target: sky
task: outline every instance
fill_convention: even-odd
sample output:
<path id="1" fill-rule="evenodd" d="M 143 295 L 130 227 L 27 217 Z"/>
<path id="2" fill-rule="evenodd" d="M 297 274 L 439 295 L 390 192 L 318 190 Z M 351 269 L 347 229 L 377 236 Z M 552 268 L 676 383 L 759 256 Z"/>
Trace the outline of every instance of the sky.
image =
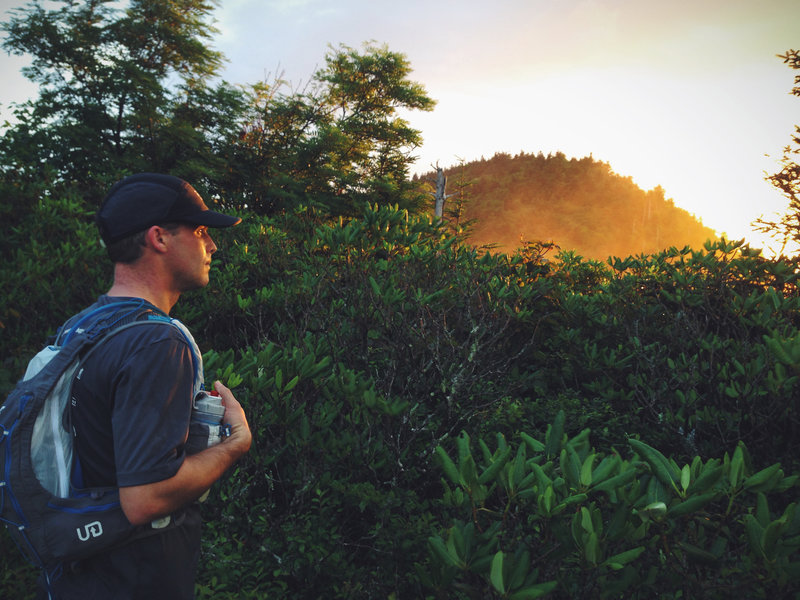
<path id="1" fill-rule="evenodd" d="M 223 77 L 232 84 L 250 84 L 280 75 L 298 87 L 323 65 L 325 54 L 342 43 L 355 48 L 372 40 L 406 56 L 412 68 L 411 79 L 422 84 L 437 104 L 433 111 L 403 114 L 424 138 L 413 171 L 426 172 L 435 164 L 445 167 L 501 153 L 563 153 L 570 157 L 592 156 L 647 190 L 661 185 L 667 197 L 728 239 L 746 238 L 757 247 L 770 245 L 753 231 L 750 223 L 761 216 L 772 217 L 786 209 L 788 201 L 763 178 L 774 171 L 800 120 L 800 99 L 791 95 L 795 73 L 777 55 L 800 47 L 800 0 L 403 0 L 222 0 L 214 14 L 219 31 L 212 44 L 228 58 Z M 0 54 L 0 110 L 37 93 L 19 73 L 26 59 Z M 0 0 L 1 13 L 24 2 L 20 0 Z"/>

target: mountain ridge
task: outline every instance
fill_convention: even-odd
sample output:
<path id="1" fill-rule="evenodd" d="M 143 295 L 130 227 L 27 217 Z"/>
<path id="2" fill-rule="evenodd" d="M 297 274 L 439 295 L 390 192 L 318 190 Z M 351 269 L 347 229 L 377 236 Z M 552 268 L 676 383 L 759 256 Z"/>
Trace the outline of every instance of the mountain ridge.
<path id="1" fill-rule="evenodd" d="M 583 257 L 604 260 L 610 256 L 626 256 L 658 252 L 671 246 L 700 248 L 707 240 L 719 238 L 716 233 L 687 211 L 676 206 L 660 186 L 646 191 L 634 183 L 631 177 L 616 174 L 607 163 L 591 157 L 567 158 L 561 151 L 554 154 L 531 154 L 522 152 L 514 156 L 504 153 L 442 169 L 447 178 L 445 218 L 463 224 L 470 221 L 469 242 L 478 246 L 489 245 L 500 251 L 511 252 L 529 242 L 553 242 L 563 250 L 572 250 Z M 413 177 L 421 182 L 435 184 L 436 171 Z"/>

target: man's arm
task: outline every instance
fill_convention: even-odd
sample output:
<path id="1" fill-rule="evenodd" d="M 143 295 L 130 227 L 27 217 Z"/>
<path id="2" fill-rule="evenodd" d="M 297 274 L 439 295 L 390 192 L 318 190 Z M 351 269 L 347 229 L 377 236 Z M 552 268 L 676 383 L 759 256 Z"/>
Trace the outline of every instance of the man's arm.
<path id="1" fill-rule="evenodd" d="M 120 488 L 120 500 L 123 511 L 130 522 L 134 525 L 142 525 L 169 514 L 197 499 L 219 479 L 227 469 L 249 450 L 252 439 L 251 433 L 243 410 L 229 389 L 219 382 L 215 382 L 214 387 L 220 394 L 225 407 L 224 422 L 231 424 L 231 435 L 218 444 L 193 455 L 187 456 L 176 474 L 168 479 L 148 484 Z"/>

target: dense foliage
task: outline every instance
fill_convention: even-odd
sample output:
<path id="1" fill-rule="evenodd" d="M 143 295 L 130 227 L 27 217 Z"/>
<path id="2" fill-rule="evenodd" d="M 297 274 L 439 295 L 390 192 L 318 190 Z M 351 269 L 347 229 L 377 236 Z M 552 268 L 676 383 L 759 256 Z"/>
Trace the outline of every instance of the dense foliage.
<path id="1" fill-rule="evenodd" d="M 630 179 L 614 173 L 608 164 L 590 157 L 568 159 L 563 153 L 539 154 L 521 153 L 514 156 L 500 152 L 491 158 L 466 163 L 444 170 L 448 177 L 447 206 L 455 208 L 462 223 L 471 221 L 470 242 L 476 245 L 490 244 L 511 253 L 527 241 L 553 240 L 564 250 L 573 250 L 586 257 L 602 260 L 612 256 L 659 252 L 673 246 L 701 247 L 708 240 L 717 238 L 714 231 L 666 198 L 661 186 L 645 192 Z M 420 181 L 433 182 L 434 174 L 420 176 Z"/>
<path id="2" fill-rule="evenodd" d="M 207 522 L 198 592 L 200 598 L 285 597 L 529 597 L 546 590 L 557 598 L 605 588 L 633 597 L 683 593 L 725 598 L 735 586 L 758 598 L 797 587 L 800 519 L 795 509 L 798 444 L 798 341 L 796 269 L 792 263 L 765 260 L 748 248 L 726 242 L 601 263 L 564 253 L 546 260 L 546 246 L 531 246 L 518 255 L 480 253 L 445 232 L 445 226 L 392 208 L 366 207 L 356 218 L 326 221 L 310 209 L 272 218 L 248 215 L 242 226 L 222 233 L 210 288 L 183 298 L 175 311 L 195 332 L 205 352 L 207 378 L 219 377 L 233 387 L 247 409 L 255 435 L 253 451 L 216 487 L 205 507 Z M 19 374 L 25 353 L 66 316 L 102 290 L 108 275 L 93 243 L 91 223 L 65 218 L 74 208 L 69 198 L 58 198 L 32 212 L 31 221 L 12 234 L 17 266 L 3 265 L 0 277 L 9 291 L 2 344 L 7 384 Z M 15 556 L 3 551 L 5 585 L 11 594 L 26 580 Z M 31 245 L 20 243 L 33 226 L 62 230 Z M 31 281 L 47 281 L 59 289 L 57 297 Z M 21 271 L 31 278 L 25 286 L 15 284 Z"/>
<path id="3" fill-rule="evenodd" d="M 16 11 L 3 28 L 6 34 L 2 47 L 8 52 L 32 56 L 32 64 L 22 72 L 41 89 L 38 97 L 15 107 L 16 124 L 4 132 L 0 146 L 3 178 L 19 181 L 68 181 L 81 188 L 81 195 L 94 207 L 106 189 L 120 174 L 141 171 L 174 172 L 196 181 L 199 174 L 211 175 L 222 166 L 215 157 L 221 141 L 231 136 L 236 114 L 241 110 L 241 94 L 223 82 L 213 87 L 210 82 L 222 64 L 222 55 L 210 49 L 208 42 L 215 30 L 208 25 L 212 4 L 203 0 L 181 0 L 173 2 L 131 1 L 126 9 L 109 0 L 82 3 L 68 2 L 46 3 L 36 2 Z M 28 200 L 16 194 L 11 199 L 16 203 Z"/>
<path id="4" fill-rule="evenodd" d="M 64 1 L 45 3 L 36 0 L 3 23 L 5 51 L 32 56 L 32 65 L 23 72 L 40 87 L 39 97 L 15 106 L 15 122 L 0 135 L 0 185 L 9 201 L 0 210 L 11 215 L 37 199 L 25 185 L 46 182 L 74 187 L 90 208 L 96 206 L 111 183 L 122 175 L 140 171 L 169 172 L 189 180 L 206 197 L 223 198 L 227 207 L 246 207 L 268 215 L 302 204 L 315 206 L 328 214 L 351 214 L 366 201 L 415 209 L 424 198 L 408 177 L 414 151 L 421 143 L 420 133 L 399 115 L 402 111 L 431 110 L 434 104 L 421 85 L 408 79 L 412 70 L 406 57 L 383 46 L 366 44 L 359 50 L 344 46 L 330 49 L 323 65 L 304 88 L 294 89 L 282 79 L 241 87 L 217 79 L 223 56 L 210 49 L 212 3 L 205 0 L 159 2 L 131 0 L 126 8 L 111 0 L 82 3 Z"/>
<path id="5" fill-rule="evenodd" d="M 754 472 L 743 444 L 731 455 L 705 461 L 698 457 L 681 466 L 644 442 L 630 437 L 631 459 L 622 458 L 617 451 L 599 452 L 590 446 L 587 429 L 572 437 L 563 434 L 563 413 L 559 414 L 541 442 L 522 432 L 516 450 L 500 435 L 494 452 L 480 439 L 481 459 L 474 456 L 470 437 L 464 432 L 457 440 L 458 464 L 442 447 L 436 448 L 447 477 L 444 501 L 459 517 L 445 534 L 428 539 L 432 568 L 421 572 L 421 580 L 445 594 L 456 586 L 472 597 L 535 598 L 546 594 L 559 598 L 746 598 L 790 597 L 797 589 L 798 516 L 796 502 L 775 504 L 774 498 L 797 484 L 797 475 L 785 477 L 777 464 Z"/>
<path id="6" fill-rule="evenodd" d="M 406 58 L 381 46 L 366 44 L 361 53 L 345 45 L 326 54 L 325 65 L 303 89 L 293 90 L 281 79 L 253 86 L 249 93 L 248 109 L 242 114 L 240 134 L 224 151 L 230 170 L 220 182 L 220 193 L 228 205 L 245 206 L 263 214 L 274 214 L 301 203 L 322 208 L 333 214 L 351 214 L 367 201 L 416 209 L 425 198 L 409 179 L 409 168 L 413 159 L 412 152 L 422 144 L 420 134 L 398 115 L 400 111 L 431 110 L 434 104 L 421 86 L 408 79 L 411 69 Z"/>

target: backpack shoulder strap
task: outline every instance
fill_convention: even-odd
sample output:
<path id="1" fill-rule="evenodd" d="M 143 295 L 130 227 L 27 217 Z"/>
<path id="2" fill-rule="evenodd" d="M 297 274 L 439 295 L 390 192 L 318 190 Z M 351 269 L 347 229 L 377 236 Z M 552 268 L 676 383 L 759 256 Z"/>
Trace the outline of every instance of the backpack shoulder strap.
<path id="1" fill-rule="evenodd" d="M 119 325 L 112 329 L 105 332 L 100 339 L 98 339 L 85 355 L 81 358 L 81 362 L 87 360 L 96 349 L 101 346 L 102 342 L 119 333 L 127 329 L 138 326 L 156 323 L 161 323 L 173 326 L 181 335 L 187 343 L 191 351 L 193 367 L 195 394 L 203 387 L 203 378 L 202 355 L 192 335 L 183 323 L 176 319 L 163 314 L 157 314 L 152 313 L 144 313 L 146 318 L 141 318 L 141 314 L 137 319 Z"/>

